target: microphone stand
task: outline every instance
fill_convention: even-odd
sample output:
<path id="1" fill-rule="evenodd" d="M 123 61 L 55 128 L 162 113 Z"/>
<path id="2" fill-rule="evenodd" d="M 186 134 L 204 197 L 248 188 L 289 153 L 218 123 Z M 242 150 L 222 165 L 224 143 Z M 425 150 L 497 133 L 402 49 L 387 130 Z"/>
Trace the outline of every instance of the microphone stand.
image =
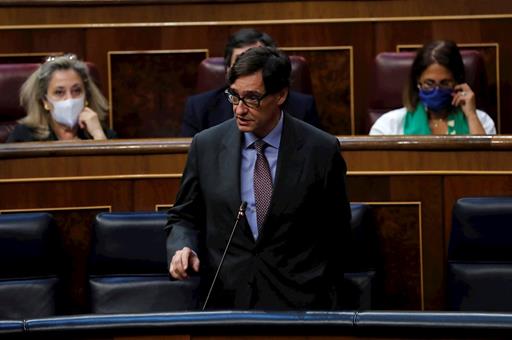
<path id="1" fill-rule="evenodd" d="M 222 266 L 229 247 L 235 231 L 241 218 L 241 217 L 245 215 L 245 211 L 247 206 L 247 202 L 242 202 L 237 215 L 233 228 L 227 243 L 214 277 L 210 286 L 207 296 L 203 305 L 202 310 L 203 311 L 205 310 L 211 294 L 217 279 L 219 273 Z"/>

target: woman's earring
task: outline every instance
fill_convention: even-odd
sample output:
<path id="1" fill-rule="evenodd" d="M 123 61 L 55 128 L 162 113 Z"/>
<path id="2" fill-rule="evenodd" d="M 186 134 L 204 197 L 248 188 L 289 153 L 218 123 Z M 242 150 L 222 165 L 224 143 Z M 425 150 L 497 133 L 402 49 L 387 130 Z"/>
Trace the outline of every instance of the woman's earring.
<path id="1" fill-rule="evenodd" d="M 51 111 L 50 110 L 47 103 L 45 101 L 44 105 L 44 109 L 47 111 Z"/>

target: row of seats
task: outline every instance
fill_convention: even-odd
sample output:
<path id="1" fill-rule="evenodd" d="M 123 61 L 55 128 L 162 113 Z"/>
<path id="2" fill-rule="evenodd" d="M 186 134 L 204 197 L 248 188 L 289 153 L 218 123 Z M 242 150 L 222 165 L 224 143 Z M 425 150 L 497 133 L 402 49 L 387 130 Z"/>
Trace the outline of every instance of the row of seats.
<path id="1" fill-rule="evenodd" d="M 372 83 L 372 87 L 369 91 L 369 102 L 366 126 L 367 132 L 379 116 L 388 111 L 402 106 L 402 91 L 415 55 L 413 52 L 384 52 L 376 56 Z M 27 77 L 37 68 L 39 64 L 0 64 L 0 93 L 4 94 L 0 98 L 0 142 L 4 142 L 14 127 L 17 120 L 23 117 L 25 113 L 19 105 L 19 89 Z M 472 50 L 462 50 L 462 55 L 466 71 L 467 81 L 476 94 L 477 106 L 485 110 L 489 107 L 487 96 L 487 82 L 483 59 L 479 51 Z M 196 89 L 197 93 L 222 87 L 225 82 L 225 72 L 224 59 L 220 57 L 211 57 L 202 61 L 198 69 L 198 76 Z M 303 56 L 291 56 L 292 70 L 291 88 L 296 91 L 309 94 L 313 94 L 312 83 L 308 63 Z M 91 63 L 87 63 L 94 79 L 98 82 L 99 78 L 97 68 Z"/>
<path id="2" fill-rule="evenodd" d="M 93 240 L 89 258 L 88 273 L 90 312 L 95 314 L 136 313 L 148 313 L 191 310 L 196 309 L 199 281 L 197 277 L 187 281 L 171 281 L 167 273 L 167 267 L 164 226 L 167 214 L 159 212 L 128 212 L 124 213 L 101 213 L 97 215 L 93 227 Z M 458 200 L 453 209 L 453 220 L 448 255 L 447 309 L 470 311 L 512 311 L 512 295 L 509 290 L 512 279 L 512 197 L 483 197 L 479 198 L 465 198 Z M 0 319 L 13 319 L 47 317 L 61 314 L 61 304 L 66 298 L 62 280 L 62 264 L 65 259 L 59 249 L 61 244 L 55 223 L 51 215 L 47 213 L 18 213 L 0 215 Z M 375 295 L 375 280 L 379 273 L 375 269 L 375 254 L 372 240 L 374 232 L 370 206 L 363 204 L 351 204 L 353 238 L 349 254 L 359 254 L 352 259 L 346 277 L 347 309 L 372 309 L 377 299 Z"/>
<path id="3" fill-rule="evenodd" d="M 163 229 L 166 222 L 166 214 L 162 212 L 118 212 L 97 214 L 92 231 L 92 242 L 87 269 L 89 312 L 94 314 L 131 313 L 149 313 L 192 310 L 197 308 L 199 278 L 195 277 L 186 281 L 170 280 L 167 270 L 166 235 Z M 61 244 L 55 222 L 49 213 L 17 213 L 0 215 L 0 319 L 14 319 L 47 317 L 63 314 L 63 304 L 67 300 L 63 269 L 66 259 L 60 248 Z M 351 265 L 351 273 L 347 273 L 347 309 L 370 309 L 372 305 L 372 291 L 374 286 L 375 270 L 368 255 L 364 255 Z M 369 205 L 352 204 L 354 239 L 351 243 L 354 248 L 351 253 L 356 253 L 358 249 L 367 249 L 365 233 L 372 228 L 367 224 L 371 221 Z"/>

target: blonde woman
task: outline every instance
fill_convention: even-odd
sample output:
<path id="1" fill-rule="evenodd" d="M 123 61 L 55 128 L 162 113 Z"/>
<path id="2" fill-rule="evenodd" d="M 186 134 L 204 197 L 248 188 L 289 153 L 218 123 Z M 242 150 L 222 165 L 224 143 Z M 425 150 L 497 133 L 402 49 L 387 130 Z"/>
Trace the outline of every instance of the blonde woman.
<path id="1" fill-rule="evenodd" d="M 105 129 L 104 124 L 108 109 L 108 103 L 94 83 L 84 62 L 80 61 L 73 54 L 56 57 L 51 57 L 34 72 L 24 83 L 20 92 L 20 103 L 26 110 L 27 116 L 21 119 L 7 140 L 7 142 L 43 141 L 85 139 L 94 139 L 99 140 L 113 137 L 114 133 Z"/>

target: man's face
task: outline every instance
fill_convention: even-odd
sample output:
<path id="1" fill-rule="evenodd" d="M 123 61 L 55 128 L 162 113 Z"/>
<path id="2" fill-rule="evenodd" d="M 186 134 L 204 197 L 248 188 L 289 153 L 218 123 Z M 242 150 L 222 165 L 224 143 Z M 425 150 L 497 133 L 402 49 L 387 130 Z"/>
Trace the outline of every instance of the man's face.
<path id="1" fill-rule="evenodd" d="M 230 62 L 230 68 L 235 62 L 237 57 L 241 54 L 247 50 L 251 48 L 256 47 L 265 46 L 260 42 L 256 42 L 256 43 L 233 49 Z"/>
<path id="2" fill-rule="evenodd" d="M 253 132 L 257 137 L 262 138 L 268 134 L 278 123 L 280 116 L 280 106 L 285 101 L 288 90 L 284 89 L 277 93 L 266 95 L 265 89 L 263 81 L 262 72 L 259 71 L 253 74 L 239 77 L 230 87 L 230 92 L 241 98 L 259 98 L 263 97 L 259 103 L 259 107 L 248 107 L 241 99 L 237 105 L 233 104 L 233 109 L 238 128 L 243 132 Z"/>

